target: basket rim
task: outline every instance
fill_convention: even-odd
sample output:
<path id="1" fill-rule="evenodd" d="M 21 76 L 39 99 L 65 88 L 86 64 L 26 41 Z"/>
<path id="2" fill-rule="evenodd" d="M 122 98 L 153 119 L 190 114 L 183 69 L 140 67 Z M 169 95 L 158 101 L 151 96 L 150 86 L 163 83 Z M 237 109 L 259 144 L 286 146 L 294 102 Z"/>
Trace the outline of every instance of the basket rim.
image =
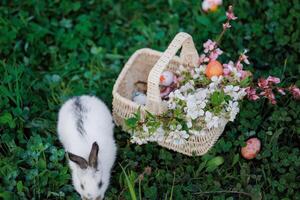
<path id="1" fill-rule="evenodd" d="M 142 54 L 149 54 L 153 56 L 159 56 L 159 57 L 164 53 L 153 49 L 147 48 L 143 48 L 135 51 L 125 64 L 120 73 L 118 77 L 115 82 L 112 93 L 113 97 L 113 99 L 118 99 L 118 101 L 129 106 L 137 108 L 140 107 L 144 109 L 146 109 L 146 105 L 140 105 L 125 97 L 121 95 L 118 91 L 118 89 L 124 78 L 127 71 L 129 70 L 136 58 Z M 172 61 L 182 65 L 181 60 L 178 56 L 174 56 L 171 61 Z"/>
<path id="2" fill-rule="evenodd" d="M 112 93 L 114 94 L 118 94 L 117 90 L 120 84 L 126 73 L 129 69 L 136 58 L 142 54 L 148 53 L 149 54 L 157 54 L 155 55 L 159 56 L 163 53 L 149 48 L 142 48 L 137 50 L 133 53 L 125 64 L 120 73 L 116 81 L 115 82 Z"/>

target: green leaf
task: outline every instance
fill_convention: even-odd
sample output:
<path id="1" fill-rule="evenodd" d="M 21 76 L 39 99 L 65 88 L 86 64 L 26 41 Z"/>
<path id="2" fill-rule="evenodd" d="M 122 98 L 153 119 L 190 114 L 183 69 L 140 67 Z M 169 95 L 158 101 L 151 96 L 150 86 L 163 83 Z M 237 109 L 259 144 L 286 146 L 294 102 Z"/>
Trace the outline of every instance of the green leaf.
<path id="1" fill-rule="evenodd" d="M 22 181 L 18 181 L 17 184 L 17 191 L 21 193 L 22 191 L 23 193 L 23 185 Z"/>
<path id="2" fill-rule="evenodd" d="M 235 154 L 232 161 L 232 165 L 230 166 L 233 166 L 238 162 L 240 157 L 239 154 Z"/>
<path id="3" fill-rule="evenodd" d="M 211 99 L 211 104 L 214 106 L 218 106 L 222 104 L 224 102 L 225 98 L 225 93 L 222 91 L 215 91 L 211 96 L 210 101 Z"/>
<path id="4" fill-rule="evenodd" d="M 240 81 L 240 87 L 243 87 L 244 88 L 250 85 L 252 78 L 249 76 Z"/>
<path id="5" fill-rule="evenodd" d="M 224 158 L 220 156 L 216 156 L 218 157 L 215 157 L 207 162 L 206 169 L 207 172 L 211 172 L 215 170 L 216 169 L 218 169 L 216 168 L 224 163 Z"/>
<path id="6" fill-rule="evenodd" d="M 135 128 L 137 124 L 138 120 L 134 117 L 130 117 L 132 118 L 127 118 L 125 121 L 126 126 L 128 126 L 130 128 Z"/>
<path id="7" fill-rule="evenodd" d="M 0 117 L 0 124 L 7 124 L 11 127 L 9 128 L 14 128 L 16 125 L 13 119 L 11 114 L 7 112 L 3 113 Z"/>
<path id="8" fill-rule="evenodd" d="M 9 123 L 12 119 L 12 115 L 11 114 L 6 112 L 7 113 L 2 114 L 0 117 L 0 124 L 4 124 Z"/>
<path id="9" fill-rule="evenodd" d="M 204 16 L 197 16 L 196 21 L 197 19 L 197 22 L 201 25 L 207 26 L 211 25 L 211 22 L 208 17 Z"/>
<path id="10" fill-rule="evenodd" d="M 125 119 L 125 122 L 126 126 L 130 128 L 130 129 L 134 129 L 136 128 L 138 124 L 141 119 L 140 107 L 137 112 L 138 113 L 135 113 L 133 117 L 132 117 Z"/>
<path id="11" fill-rule="evenodd" d="M 4 198 L 2 199 L 5 200 L 11 200 L 12 198 L 12 193 L 5 191 L 4 192 L 0 192 L 0 197 Z"/>

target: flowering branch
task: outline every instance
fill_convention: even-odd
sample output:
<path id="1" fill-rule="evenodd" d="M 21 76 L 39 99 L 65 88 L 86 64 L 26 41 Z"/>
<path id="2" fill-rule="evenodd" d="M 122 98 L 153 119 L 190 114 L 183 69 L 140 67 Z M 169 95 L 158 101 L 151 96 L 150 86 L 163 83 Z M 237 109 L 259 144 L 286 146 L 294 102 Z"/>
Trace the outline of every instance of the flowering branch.
<path id="1" fill-rule="evenodd" d="M 233 6 L 231 5 L 230 5 L 227 12 L 226 13 L 227 20 L 223 25 L 223 29 L 221 33 L 217 39 L 216 42 L 219 46 L 219 44 L 223 36 L 227 30 L 231 28 L 231 26 L 230 21 L 238 19 L 237 18 L 234 14 L 233 10 Z"/>
<path id="2" fill-rule="evenodd" d="M 233 10 L 233 6 L 230 5 L 226 13 L 227 19 L 227 20 L 223 25 L 223 29 L 216 41 L 209 40 L 203 44 L 204 50 L 204 54 L 201 54 L 199 60 L 199 65 L 203 63 L 206 63 L 210 61 L 216 60 L 223 52 L 218 46 L 220 45 L 220 42 L 222 38 L 226 31 L 227 30 L 231 28 L 231 26 L 230 21 L 238 19 L 237 18 L 234 14 Z"/>
<path id="3" fill-rule="evenodd" d="M 272 105 L 276 104 L 277 102 L 275 98 L 274 89 L 278 94 L 282 95 L 286 95 L 286 91 L 290 92 L 295 100 L 300 100 L 300 90 L 297 86 L 293 85 L 289 87 L 284 88 L 275 86 L 281 82 L 279 78 L 273 76 L 269 76 L 267 79 L 261 78 L 258 80 L 257 85 L 259 87 L 248 87 L 246 90 L 247 96 L 249 100 L 257 100 L 261 97 L 267 98 Z M 258 94 L 257 91 L 261 91 Z"/>

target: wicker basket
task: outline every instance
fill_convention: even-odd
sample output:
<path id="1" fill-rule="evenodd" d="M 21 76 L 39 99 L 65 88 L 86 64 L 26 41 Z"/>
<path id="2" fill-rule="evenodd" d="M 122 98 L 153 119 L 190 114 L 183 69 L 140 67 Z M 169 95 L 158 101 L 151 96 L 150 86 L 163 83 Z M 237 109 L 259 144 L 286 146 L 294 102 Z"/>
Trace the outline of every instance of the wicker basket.
<path id="1" fill-rule="evenodd" d="M 158 115 L 164 112 L 167 108 L 160 96 L 159 81 L 160 76 L 163 71 L 167 70 L 175 72 L 179 65 L 188 66 L 195 66 L 198 61 L 198 54 L 193 42 L 192 38 L 189 34 L 181 32 L 177 34 L 164 53 L 159 52 L 151 49 L 140 49 L 133 54 L 125 65 L 116 82 L 113 89 L 113 116 L 116 124 L 122 126 L 123 130 L 126 130 L 125 119 L 132 116 L 137 112 L 140 106 L 141 116 L 145 117 L 145 109 L 155 115 Z M 188 142 L 183 145 L 175 145 L 165 141 L 159 142 L 159 145 L 167 148 L 190 156 L 195 155 L 199 156 L 205 154 L 214 144 L 222 133 L 227 122 L 224 119 L 223 127 L 216 129 L 202 130 L 201 136 L 191 136 L 188 141 Z M 131 100 L 131 95 L 135 88 L 134 84 L 138 81 L 143 81 L 147 82 L 147 102 L 145 106 L 139 105 Z M 175 55 L 181 47 L 181 52 L 179 57 Z"/>

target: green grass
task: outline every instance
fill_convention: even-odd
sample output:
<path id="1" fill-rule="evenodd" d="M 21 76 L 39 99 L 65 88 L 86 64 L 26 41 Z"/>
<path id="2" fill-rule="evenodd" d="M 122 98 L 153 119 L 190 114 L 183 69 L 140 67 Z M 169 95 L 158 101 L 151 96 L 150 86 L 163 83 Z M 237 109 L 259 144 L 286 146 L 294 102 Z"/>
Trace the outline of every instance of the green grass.
<path id="1" fill-rule="evenodd" d="M 123 65 L 134 51 L 140 48 L 148 47 L 163 51 L 178 31 L 185 31 L 192 35 L 200 53 L 202 49 L 202 43 L 209 38 L 215 39 L 221 29 L 221 24 L 224 20 L 224 7 L 228 7 L 228 0 L 217 13 L 205 14 L 200 9 L 201 2 L 197 0 L 109 1 L 80 1 L 62 0 L 58 1 L 16 0 L 12 1 L 2 0 L 0 6 L 0 174 L 0 196 L 4 199 L 79 199 L 72 186 L 70 174 L 62 147 L 57 138 L 56 130 L 57 112 L 61 104 L 71 96 L 85 94 L 98 95 L 110 108 L 112 99 L 112 87 Z M 144 174 L 143 179 L 129 191 L 127 179 L 118 163 L 114 167 L 111 184 L 107 192 L 107 199 L 132 199 L 130 192 L 134 189 L 137 198 L 150 199 L 273 199 L 300 199 L 300 154 L 299 150 L 300 138 L 300 128 L 299 124 L 300 104 L 288 95 L 279 100 L 277 106 L 272 106 L 263 100 L 256 102 L 244 102 L 237 120 L 227 126 L 225 131 L 213 149 L 203 157 L 189 157 L 164 149 L 153 143 L 141 146 L 130 144 L 128 135 L 116 127 L 115 134 L 118 145 L 118 155 L 117 162 L 126 167 L 126 172 L 131 184 L 143 173 L 146 167 L 151 167 L 151 173 Z M 233 29 L 224 36 L 221 46 L 227 53 L 220 60 L 235 59 L 244 48 L 248 48 L 251 64 L 247 69 L 253 72 L 255 78 L 269 74 L 283 78 L 280 86 L 287 86 L 295 82 L 299 87 L 300 53 L 300 0 L 288 1 L 284 0 L 264 1 L 234 0 L 235 11 L 239 19 L 233 23 Z M 240 156 L 240 149 L 246 139 L 254 135 L 262 140 L 262 151 L 255 160 L 247 161 Z"/>
<path id="2" fill-rule="evenodd" d="M 127 174 L 124 168 L 120 165 L 121 168 L 124 174 L 126 182 L 127 187 L 130 193 L 131 199 L 133 200 L 137 200 L 137 199 L 136 195 L 137 196 L 134 188 L 134 184 L 135 180 L 130 180 L 130 179 Z M 139 188 L 139 195 L 140 199 L 142 199 L 141 196 L 141 192 Z M 140 181 L 139 182 L 140 184 Z"/>

